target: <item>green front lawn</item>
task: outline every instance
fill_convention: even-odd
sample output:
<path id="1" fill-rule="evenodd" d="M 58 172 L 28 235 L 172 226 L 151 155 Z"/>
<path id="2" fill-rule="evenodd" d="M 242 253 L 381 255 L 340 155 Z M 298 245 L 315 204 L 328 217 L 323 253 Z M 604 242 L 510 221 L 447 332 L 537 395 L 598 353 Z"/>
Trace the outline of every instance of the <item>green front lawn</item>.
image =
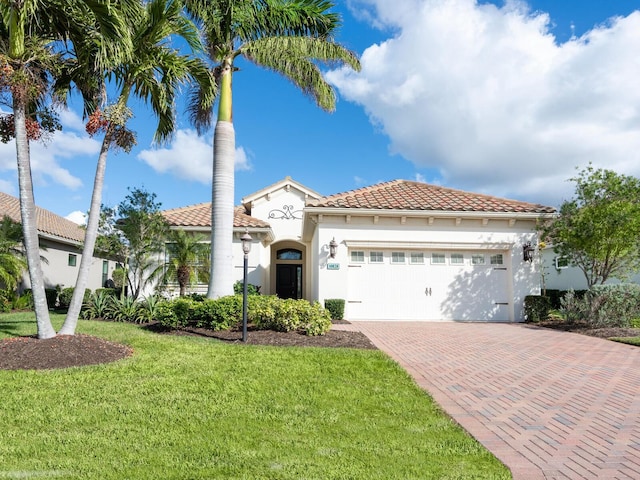
<path id="1" fill-rule="evenodd" d="M 447 417 L 398 365 L 381 352 L 363 350 L 265 347 L 227 344 L 200 338 L 151 334 L 132 324 L 80 321 L 79 331 L 133 346 L 134 356 L 112 364 L 53 371 L 0 371 L 0 478 L 185 479 L 511 479 L 508 469 Z M 0 338 L 34 333 L 35 325 L 31 314 L 0 314 Z M 61 316 L 53 319 L 58 326 Z"/>

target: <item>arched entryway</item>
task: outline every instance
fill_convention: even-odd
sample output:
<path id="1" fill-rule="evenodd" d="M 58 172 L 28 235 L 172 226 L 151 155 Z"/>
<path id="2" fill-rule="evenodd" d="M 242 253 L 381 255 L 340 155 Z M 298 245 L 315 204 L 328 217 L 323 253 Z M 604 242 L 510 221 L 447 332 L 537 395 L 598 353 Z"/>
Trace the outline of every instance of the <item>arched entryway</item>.
<path id="1" fill-rule="evenodd" d="M 272 285 L 274 285 L 274 293 L 281 298 L 292 298 L 297 299 L 304 298 L 305 292 L 305 274 L 304 269 L 306 250 L 305 246 L 297 242 L 285 241 L 272 245 Z"/>

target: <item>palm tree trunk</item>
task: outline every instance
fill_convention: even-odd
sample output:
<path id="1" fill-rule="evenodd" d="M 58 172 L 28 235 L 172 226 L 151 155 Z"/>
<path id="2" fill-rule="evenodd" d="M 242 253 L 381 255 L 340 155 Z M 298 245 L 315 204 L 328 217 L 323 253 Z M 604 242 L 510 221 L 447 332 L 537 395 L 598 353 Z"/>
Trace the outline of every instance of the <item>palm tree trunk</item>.
<path id="1" fill-rule="evenodd" d="M 45 292 L 44 279 L 40 257 L 36 212 L 31 172 L 29 147 L 26 129 L 26 111 L 24 103 L 14 94 L 13 107 L 15 126 L 15 138 L 16 144 L 20 202 L 24 241 L 35 310 L 37 327 L 37 335 L 39 339 L 53 338 L 56 334 L 51 323 Z"/>
<path id="2" fill-rule="evenodd" d="M 218 117 L 214 133 L 214 156 L 212 190 L 211 261 L 211 269 L 207 297 L 213 299 L 233 294 L 233 269 L 232 260 L 234 188 L 235 134 L 232 119 L 232 75 L 233 67 L 229 59 L 222 70 L 220 85 L 220 93 Z"/>
<path id="3" fill-rule="evenodd" d="M 82 305 L 92 262 L 96 240 L 101 208 L 102 194 L 109 146 L 111 142 L 112 130 L 110 126 L 104 137 L 97 164 L 91 203 L 87 223 L 81 260 L 74 290 L 67 314 L 64 322 L 59 332 L 61 334 L 74 335 Z"/>
<path id="4" fill-rule="evenodd" d="M 211 266 L 210 278 L 207 298 L 217 298 L 233 294 L 232 263 L 234 183 L 235 136 L 233 123 L 224 121 L 218 121 L 215 128 L 214 139 L 214 158 L 212 196 Z"/>

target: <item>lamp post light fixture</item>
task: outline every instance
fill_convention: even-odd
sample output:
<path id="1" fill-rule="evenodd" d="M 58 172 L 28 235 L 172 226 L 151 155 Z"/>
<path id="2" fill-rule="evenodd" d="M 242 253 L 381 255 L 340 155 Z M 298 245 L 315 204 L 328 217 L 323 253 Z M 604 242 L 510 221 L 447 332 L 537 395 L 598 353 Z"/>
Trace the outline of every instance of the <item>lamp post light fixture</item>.
<path id="1" fill-rule="evenodd" d="M 335 237 L 330 241 L 329 246 L 329 254 L 330 258 L 335 258 L 337 252 L 338 244 L 335 240 Z"/>
<path id="2" fill-rule="evenodd" d="M 246 229 L 244 234 L 240 238 L 242 244 L 242 248 L 244 256 L 243 263 L 243 326 L 242 341 L 246 343 L 247 339 L 247 286 L 248 264 L 248 255 L 251 249 L 252 238 L 249 234 L 248 229 Z"/>

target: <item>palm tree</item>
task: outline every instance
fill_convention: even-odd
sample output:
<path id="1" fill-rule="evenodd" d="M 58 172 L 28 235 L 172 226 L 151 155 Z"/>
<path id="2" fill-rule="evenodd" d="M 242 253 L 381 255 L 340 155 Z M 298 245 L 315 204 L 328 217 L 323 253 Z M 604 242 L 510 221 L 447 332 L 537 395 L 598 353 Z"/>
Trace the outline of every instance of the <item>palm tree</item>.
<path id="1" fill-rule="evenodd" d="M 190 234 L 181 229 L 170 230 L 168 242 L 166 247 L 168 256 L 167 267 L 165 275 L 165 280 L 176 278 L 180 287 L 179 295 L 183 297 L 186 293 L 186 288 L 190 283 L 195 273 L 198 273 L 198 261 L 209 253 L 209 245 L 203 242 L 205 236 L 197 234 Z"/>
<path id="2" fill-rule="evenodd" d="M 212 187 L 211 272 L 207 297 L 214 298 L 233 294 L 232 255 L 235 136 L 232 120 L 232 77 L 236 69 L 234 62 L 240 56 L 255 64 L 276 72 L 291 80 L 303 93 L 313 98 L 319 107 L 332 112 L 335 107 L 335 92 L 323 78 L 316 62 L 346 64 L 359 71 L 360 66 L 357 56 L 332 40 L 331 36 L 339 25 L 339 15 L 329 12 L 333 4 L 324 0 L 185 0 L 187 9 L 201 24 L 212 69 L 219 91 L 218 113 L 214 134 L 214 158 Z M 211 125 L 211 111 L 200 108 L 198 102 L 193 102 L 192 117 L 200 132 Z"/>
<path id="3" fill-rule="evenodd" d="M 126 4 L 128 0 L 105 2 L 66 0 L 11 0 L 0 2 L 0 33 L 2 37 L 2 79 L 0 86 L 4 92 L 10 93 L 16 146 L 20 204 L 25 248 L 32 289 L 39 338 L 49 338 L 56 335 L 50 320 L 44 288 L 44 281 L 40 261 L 36 214 L 30 163 L 29 139 L 38 139 L 41 125 L 37 122 L 40 116 L 38 108 L 44 105 L 52 80 L 73 51 L 74 42 L 93 43 L 102 54 L 92 58 L 94 65 L 106 58 L 114 58 L 127 51 L 127 37 L 123 36 L 117 8 Z M 114 38 L 120 37 L 122 42 L 108 53 L 102 39 L 110 36 Z"/>
<path id="4" fill-rule="evenodd" d="M 22 228 L 20 223 L 14 221 L 9 217 L 5 215 L 0 222 L 0 281 L 8 291 L 15 289 L 23 273 L 27 268 L 27 264 L 20 247 L 22 240 Z"/>
<path id="5" fill-rule="evenodd" d="M 132 94 L 149 103 L 158 119 L 154 140 L 159 143 L 169 140 L 174 130 L 174 99 L 180 85 L 192 79 L 198 82 L 205 102 L 213 103 L 213 81 L 205 65 L 201 60 L 182 55 L 170 46 L 169 41 L 171 37 L 180 37 L 193 51 L 203 51 L 197 27 L 191 21 L 182 15 L 182 3 L 172 0 L 150 0 L 138 14 L 130 16 L 130 32 L 134 47 L 133 56 L 112 69 L 120 91 L 116 103 L 104 112 L 97 110 L 90 117 L 87 129 L 91 135 L 104 130 L 104 136 L 97 164 L 91 203 L 85 234 L 84 246 L 76 284 L 67 315 L 60 334 L 74 334 L 87 283 L 97 236 L 101 207 L 102 190 L 108 153 L 111 147 L 116 146 L 128 151 L 135 143 L 135 135 L 125 127 L 130 115 L 126 105 Z"/>

